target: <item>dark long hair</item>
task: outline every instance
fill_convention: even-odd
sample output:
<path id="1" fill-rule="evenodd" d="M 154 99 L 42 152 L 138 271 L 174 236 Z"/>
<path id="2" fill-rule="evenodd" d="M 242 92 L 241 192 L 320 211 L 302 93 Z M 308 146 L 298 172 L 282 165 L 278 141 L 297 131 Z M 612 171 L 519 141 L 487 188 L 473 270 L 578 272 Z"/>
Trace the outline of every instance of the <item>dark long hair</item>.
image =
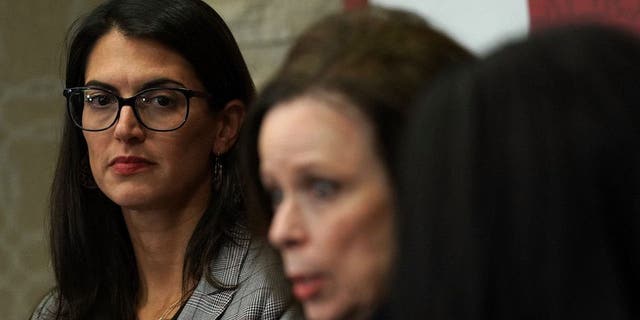
<path id="1" fill-rule="evenodd" d="M 637 298 L 640 293 L 640 97 L 640 40 L 628 33 L 596 26 L 574 26 L 537 34 L 501 49 L 476 65 L 464 69 L 442 81 L 421 101 L 418 113 L 411 123 L 403 158 L 400 163 L 399 204 L 400 254 L 396 280 L 395 313 L 397 319 L 408 319 L 417 313 L 427 319 L 637 319 L 640 315 Z"/>
<path id="2" fill-rule="evenodd" d="M 87 146 L 80 130 L 67 117 L 64 123 L 62 140 L 51 193 L 50 206 L 51 228 L 50 232 L 51 252 L 59 299 L 58 318 L 71 319 L 92 319 L 99 316 L 111 319 L 134 319 L 139 289 L 139 277 L 132 247 L 120 208 L 97 189 L 90 189 L 83 186 L 87 170 Z M 209 107 L 216 113 L 232 99 L 240 99 L 247 105 L 251 104 L 254 96 L 254 87 L 236 42 L 221 17 L 207 4 L 198 0 L 112 0 L 104 3 L 73 25 L 68 36 L 68 58 L 66 70 L 66 87 L 83 86 L 87 58 L 97 40 L 115 27 L 128 37 L 154 40 L 165 45 L 183 56 L 193 66 L 197 76 L 211 96 Z M 224 169 L 221 185 L 212 189 L 216 195 L 194 230 L 188 245 L 184 263 L 183 286 L 186 287 L 188 279 L 199 279 L 204 275 L 209 276 L 208 266 L 225 239 L 225 231 L 244 219 L 244 201 L 239 185 L 239 174 L 236 168 L 236 152 L 234 147 L 221 158 Z M 215 279 L 207 279 L 215 285 Z"/>
<path id="3" fill-rule="evenodd" d="M 453 65 L 471 59 L 471 54 L 445 35 L 431 28 L 422 18 L 404 11 L 371 7 L 357 11 L 334 14 L 318 22 L 303 33 L 289 52 L 283 65 L 275 77 L 266 85 L 248 117 L 243 142 L 243 165 L 246 169 L 252 216 L 259 226 L 268 225 L 273 213 L 264 210 L 271 207 L 269 199 L 263 191 L 259 179 L 259 157 L 257 151 L 257 140 L 263 118 L 275 104 L 304 95 L 337 94 L 362 112 L 374 129 L 376 149 L 386 168 L 391 171 L 397 135 L 410 111 L 411 103 L 417 91 L 439 73 Z"/>

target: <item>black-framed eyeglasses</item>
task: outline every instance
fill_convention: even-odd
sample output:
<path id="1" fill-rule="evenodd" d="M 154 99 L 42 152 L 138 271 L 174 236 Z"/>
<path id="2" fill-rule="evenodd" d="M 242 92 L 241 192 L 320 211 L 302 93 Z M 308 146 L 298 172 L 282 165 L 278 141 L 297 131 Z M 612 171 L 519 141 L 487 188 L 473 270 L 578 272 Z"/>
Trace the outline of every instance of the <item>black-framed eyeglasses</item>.
<path id="1" fill-rule="evenodd" d="M 151 88 L 143 90 L 128 98 L 121 97 L 105 89 L 94 87 L 76 87 L 64 89 L 63 94 L 67 99 L 67 109 L 70 117 L 76 126 L 83 130 L 90 131 L 100 131 L 105 130 L 113 126 L 119 118 L 122 107 L 126 105 L 131 107 L 138 122 L 148 129 L 156 131 L 171 131 L 179 129 L 186 122 L 189 112 L 189 102 L 191 97 L 199 97 L 210 98 L 209 94 L 184 88 Z"/>

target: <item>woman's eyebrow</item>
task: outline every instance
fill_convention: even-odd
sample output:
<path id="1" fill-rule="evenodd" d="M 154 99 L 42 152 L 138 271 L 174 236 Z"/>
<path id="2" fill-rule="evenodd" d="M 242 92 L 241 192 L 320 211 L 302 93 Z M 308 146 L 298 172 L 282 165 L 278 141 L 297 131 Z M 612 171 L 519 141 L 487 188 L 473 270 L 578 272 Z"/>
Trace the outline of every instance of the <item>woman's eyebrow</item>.
<path id="1" fill-rule="evenodd" d="M 151 88 L 164 87 L 169 85 L 184 88 L 185 86 L 184 84 L 178 81 L 168 78 L 157 78 L 159 79 L 154 79 L 145 83 L 139 88 L 136 91 L 138 92 L 147 89 Z M 114 86 L 107 83 L 96 80 L 91 80 L 87 82 L 86 81 L 85 86 L 98 87 L 115 93 L 119 93 L 119 90 L 114 87 Z"/>
<path id="2" fill-rule="evenodd" d="M 168 78 L 158 78 L 144 83 L 138 91 L 140 91 L 151 88 L 159 87 L 163 87 L 169 85 L 185 88 L 184 84 L 178 81 Z"/>
<path id="3" fill-rule="evenodd" d="M 113 86 L 109 84 L 96 80 L 91 80 L 87 82 L 86 82 L 84 86 L 91 87 L 98 87 L 113 92 L 118 92 L 118 90 Z"/>

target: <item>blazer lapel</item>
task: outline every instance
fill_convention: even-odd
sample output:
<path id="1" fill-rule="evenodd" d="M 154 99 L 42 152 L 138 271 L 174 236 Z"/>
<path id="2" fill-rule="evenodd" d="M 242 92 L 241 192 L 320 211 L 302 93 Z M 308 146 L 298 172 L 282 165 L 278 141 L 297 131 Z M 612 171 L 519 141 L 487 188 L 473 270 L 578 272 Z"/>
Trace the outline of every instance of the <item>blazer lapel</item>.
<path id="1" fill-rule="evenodd" d="M 222 288 L 217 288 L 209 283 L 206 277 L 202 278 L 178 318 L 180 320 L 205 320 L 218 319 L 224 312 L 231 301 L 236 291 L 243 263 L 247 255 L 251 240 L 248 232 L 243 227 L 238 227 L 231 230 L 232 240 L 227 242 L 221 249 L 217 257 L 211 264 L 211 277 L 220 284 Z"/>

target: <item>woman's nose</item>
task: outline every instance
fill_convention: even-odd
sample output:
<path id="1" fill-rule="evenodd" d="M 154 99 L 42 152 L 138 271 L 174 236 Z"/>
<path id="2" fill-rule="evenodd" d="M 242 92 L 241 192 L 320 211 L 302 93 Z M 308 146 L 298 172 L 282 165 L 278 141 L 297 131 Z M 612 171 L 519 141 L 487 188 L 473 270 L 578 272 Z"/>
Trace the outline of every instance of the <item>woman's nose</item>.
<path id="1" fill-rule="evenodd" d="M 135 115 L 133 108 L 125 105 L 120 109 L 120 113 L 117 121 L 115 125 L 114 135 L 117 139 L 127 143 L 138 142 L 143 141 L 145 137 L 145 130 L 141 123 L 140 123 Z"/>
<path id="2" fill-rule="evenodd" d="M 282 250 L 294 247 L 304 243 L 307 237 L 307 230 L 304 218 L 299 208 L 294 199 L 288 199 L 285 197 L 274 213 L 270 227 L 268 236 L 270 243 L 278 249 Z"/>

